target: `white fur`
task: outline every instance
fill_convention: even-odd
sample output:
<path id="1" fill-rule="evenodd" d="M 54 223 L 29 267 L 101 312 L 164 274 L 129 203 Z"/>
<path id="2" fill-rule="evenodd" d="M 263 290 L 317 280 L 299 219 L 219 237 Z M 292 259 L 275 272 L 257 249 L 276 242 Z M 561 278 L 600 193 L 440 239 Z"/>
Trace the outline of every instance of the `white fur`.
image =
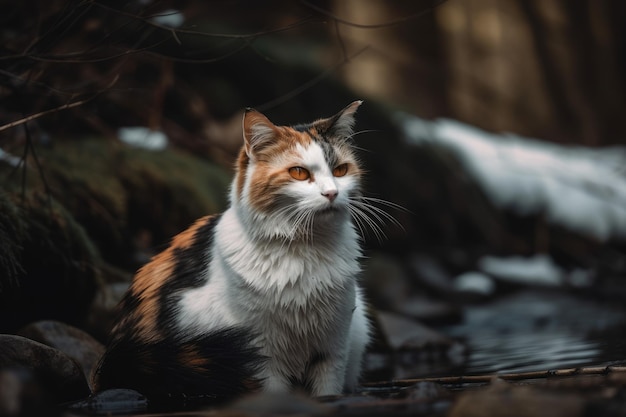
<path id="1" fill-rule="evenodd" d="M 357 181 L 349 176 L 335 178 L 326 162 L 321 148 L 314 142 L 310 147 L 297 149 L 302 159 L 299 163 L 312 173 L 316 181 L 293 181 L 283 191 L 297 202 L 292 209 L 269 214 L 256 212 L 248 200 L 250 181 L 246 181 L 241 199 L 231 192 L 231 206 L 222 216 L 216 228 L 211 262 L 206 285 L 183 293 L 180 304 L 179 327 L 189 335 L 196 334 L 227 326 L 244 326 L 259 334 L 255 342 L 269 359 L 261 374 L 266 391 L 288 391 L 292 380 L 305 380 L 310 383 L 313 395 L 339 394 L 343 389 L 352 390 L 358 381 L 363 353 L 369 339 L 369 326 L 362 297 L 356 281 L 360 270 L 358 260 L 361 255 L 357 235 L 347 210 L 348 196 Z M 334 205 L 340 209 L 329 214 L 316 214 L 304 236 L 299 228 L 294 228 L 293 212 L 303 211 L 316 212 Z M 339 191 L 333 203 L 321 194 L 330 190 Z M 251 161 L 246 178 L 250 178 L 255 166 Z"/>

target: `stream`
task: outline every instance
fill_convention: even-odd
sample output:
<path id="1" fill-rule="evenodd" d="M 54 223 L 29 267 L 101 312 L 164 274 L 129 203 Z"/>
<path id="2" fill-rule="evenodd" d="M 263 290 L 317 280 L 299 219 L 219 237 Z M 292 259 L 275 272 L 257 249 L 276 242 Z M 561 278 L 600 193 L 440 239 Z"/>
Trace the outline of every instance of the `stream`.
<path id="1" fill-rule="evenodd" d="M 490 302 L 464 306 L 461 322 L 455 324 L 436 327 L 434 329 L 459 342 L 466 348 L 461 352 L 453 347 L 447 353 L 415 356 L 409 354 L 397 355 L 390 363 L 374 355 L 371 359 L 392 368 L 376 372 L 374 378 L 401 379 L 435 376 L 473 375 L 551 370 L 575 367 L 609 365 L 626 362 L 626 307 L 601 302 L 564 292 L 536 290 L 526 290 L 497 298 Z"/>

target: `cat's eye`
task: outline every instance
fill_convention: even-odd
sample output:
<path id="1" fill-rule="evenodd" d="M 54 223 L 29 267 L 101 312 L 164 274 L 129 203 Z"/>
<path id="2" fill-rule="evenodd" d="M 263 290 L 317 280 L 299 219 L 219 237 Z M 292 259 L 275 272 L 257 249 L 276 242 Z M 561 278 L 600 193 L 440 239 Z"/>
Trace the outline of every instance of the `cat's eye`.
<path id="1" fill-rule="evenodd" d="M 333 169 L 333 175 L 336 177 L 341 177 L 345 176 L 348 170 L 348 164 L 342 164 L 340 165 L 339 165 Z"/>
<path id="2" fill-rule="evenodd" d="M 296 166 L 298 167 L 293 167 L 289 169 L 289 173 L 291 177 L 297 180 L 302 181 L 306 180 L 310 178 L 310 174 L 308 170 L 302 167 Z"/>

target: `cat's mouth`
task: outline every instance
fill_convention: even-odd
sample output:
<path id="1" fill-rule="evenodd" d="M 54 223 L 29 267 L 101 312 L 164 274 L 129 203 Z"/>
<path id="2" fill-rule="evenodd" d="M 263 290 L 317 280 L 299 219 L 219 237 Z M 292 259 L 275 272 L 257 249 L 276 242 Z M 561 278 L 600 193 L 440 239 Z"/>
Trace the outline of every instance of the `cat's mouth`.
<path id="1" fill-rule="evenodd" d="M 338 213 L 342 211 L 342 209 L 340 206 L 333 204 L 326 206 L 318 210 L 317 210 L 316 214 L 327 215 Z"/>

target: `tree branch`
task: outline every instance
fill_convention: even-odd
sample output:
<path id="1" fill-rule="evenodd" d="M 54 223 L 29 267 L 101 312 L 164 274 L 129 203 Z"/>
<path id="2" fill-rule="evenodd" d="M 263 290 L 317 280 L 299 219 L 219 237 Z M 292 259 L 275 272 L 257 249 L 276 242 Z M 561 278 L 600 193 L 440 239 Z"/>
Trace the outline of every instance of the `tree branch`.
<path id="1" fill-rule="evenodd" d="M 94 99 L 104 91 L 105 91 L 111 87 L 118 81 L 119 75 L 116 75 L 112 82 L 100 91 L 89 98 L 70 103 L 51 109 L 36 113 L 18 120 L 9 123 L 4 125 L 0 126 L 0 132 L 23 124 L 50 114 L 80 106 Z"/>

